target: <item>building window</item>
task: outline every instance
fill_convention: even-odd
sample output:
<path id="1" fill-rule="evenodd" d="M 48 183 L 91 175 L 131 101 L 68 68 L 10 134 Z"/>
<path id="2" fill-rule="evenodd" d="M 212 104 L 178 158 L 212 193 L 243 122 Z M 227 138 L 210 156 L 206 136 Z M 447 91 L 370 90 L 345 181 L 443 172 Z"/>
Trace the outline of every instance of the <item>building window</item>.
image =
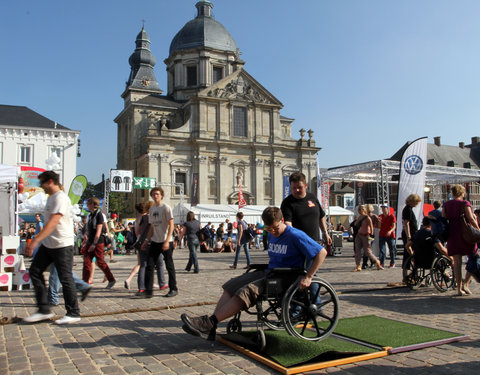
<path id="1" fill-rule="evenodd" d="M 469 193 L 472 194 L 479 195 L 480 193 L 480 184 L 476 182 L 472 182 L 469 186 Z"/>
<path id="2" fill-rule="evenodd" d="M 27 164 L 31 164 L 32 162 L 32 146 L 29 146 L 21 145 L 19 149 L 20 153 L 19 158 L 20 163 Z"/>
<path id="3" fill-rule="evenodd" d="M 209 195 L 212 197 L 216 197 L 217 195 L 217 186 L 215 178 L 211 178 L 209 181 Z"/>
<path id="4" fill-rule="evenodd" d="M 212 82 L 212 83 L 216 83 L 217 82 L 223 78 L 223 68 L 221 67 L 213 67 Z"/>
<path id="5" fill-rule="evenodd" d="M 197 67 L 195 66 L 188 66 L 187 69 L 187 85 L 188 87 L 197 85 Z"/>
<path id="6" fill-rule="evenodd" d="M 243 137 L 247 137 L 247 111 L 245 107 L 234 107 L 233 110 L 233 135 L 236 136 Z"/>
<path id="7" fill-rule="evenodd" d="M 175 172 L 175 183 L 179 183 L 183 184 L 184 195 L 185 193 L 186 195 L 186 173 L 184 172 Z M 180 196 L 181 192 L 180 186 L 175 186 L 175 194 Z"/>

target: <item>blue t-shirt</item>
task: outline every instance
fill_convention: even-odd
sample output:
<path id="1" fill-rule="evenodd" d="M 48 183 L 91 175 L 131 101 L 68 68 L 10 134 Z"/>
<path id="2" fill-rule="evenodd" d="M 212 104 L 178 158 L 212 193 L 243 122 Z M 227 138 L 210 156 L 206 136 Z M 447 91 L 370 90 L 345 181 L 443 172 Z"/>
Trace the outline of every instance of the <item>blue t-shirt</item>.
<path id="1" fill-rule="evenodd" d="M 323 248 L 322 246 L 313 240 L 306 234 L 302 231 L 291 226 L 287 226 L 284 232 L 278 237 L 269 234 L 268 253 L 270 259 L 268 268 L 281 267 L 286 267 L 303 268 L 305 257 L 309 260 L 313 259 Z"/>

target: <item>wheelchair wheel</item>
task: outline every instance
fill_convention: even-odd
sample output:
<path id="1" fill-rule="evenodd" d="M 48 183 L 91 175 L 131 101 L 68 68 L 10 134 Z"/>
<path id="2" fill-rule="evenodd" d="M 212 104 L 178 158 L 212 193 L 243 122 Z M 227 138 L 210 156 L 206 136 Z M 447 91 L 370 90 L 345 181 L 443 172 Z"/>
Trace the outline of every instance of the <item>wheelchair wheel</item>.
<path id="1" fill-rule="evenodd" d="M 236 332 L 241 332 L 242 330 L 242 324 L 239 318 L 233 318 L 228 322 L 226 330 L 228 334 Z"/>
<path id="2" fill-rule="evenodd" d="M 406 284 L 410 289 L 415 290 L 419 288 L 421 284 L 421 280 L 420 269 L 415 266 L 415 262 L 414 255 L 410 255 L 407 259 L 404 266 L 403 271 L 403 278 Z"/>
<path id="3" fill-rule="evenodd" d="M 282 319 L 284 327 L 290 335 L 310 341 L 319 341 L 329 336 L 333 331 L 338 321 L 338 298 L 336 293 L 332 286 L 326 281 L 318 277 L 314 277 L 310 287 L 303 290 L 299 290 L 297 281 L 289 287 L 282 300 Z"/>
<path id="4" fill-rule="evenodd" d="M 455 287 L 455 282 L 453 270 L 452 265 L 450 259 L 442 255 L 435 259 L 432 265 L 431 273 L 434 285 L 437 290 L 441 292 L 445 292 L 449 289 Z"/>
<path id="5" fill-rule="evenodd" d="M 269 300 L 264 300 L 266 301 L 262 301 L 260 306 L 257 305 L 257 311 L 261 319 L 266 326 L 271 329 L 276 330 L 283 330 L 282 316 L 281 301 L 277 300 L 273 301 Z M 261 308 L 261 310 L 258 309 Z"/>

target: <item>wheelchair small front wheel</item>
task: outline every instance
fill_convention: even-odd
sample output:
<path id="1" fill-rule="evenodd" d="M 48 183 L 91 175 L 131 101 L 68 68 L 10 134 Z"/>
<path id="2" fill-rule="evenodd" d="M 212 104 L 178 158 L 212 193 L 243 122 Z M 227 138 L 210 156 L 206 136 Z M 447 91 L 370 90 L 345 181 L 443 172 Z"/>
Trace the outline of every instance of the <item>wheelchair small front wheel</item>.
<path id="1" fill-rule="evenodd" d="M 339 309 L 339 303 L 337 295 L 332 286 L 326 281 L 317 277 L 313 277 L 310 287 L 301 290 L 298 286 L 298 282 L 296 282 L 289 287 L 282 300 L 282 319 L 284 327 L 290 335 L 310 341 L 319 341 L 329 336 L 333 331 L 338 321 Z"/>
<path id="2" fill-rule="evenodd" d="M 455 287 L 455 282 L 453 270 L 451 260 L 443 255 L 436 258 L 433 263 L 431 271 L 432 279 L 434 285 L 437 290 L 441 292 L 445 292 L 449 289 Z"/>
<path id="3" fill-rule="evenodd" d="M 242 324 L 239 318 L 233 318 L 228 322 L 226 330 L 228 334 L 236 332 L 241 332 L 242 330 Z"/>
<path id="4" fill-rule="evenodd" d="M 262 352 L 265 350 L 266 346 L 266 337 L 264 332 L 263 329 L 258 329 L 257 332 L 257 343 L 259 351 Z"/>

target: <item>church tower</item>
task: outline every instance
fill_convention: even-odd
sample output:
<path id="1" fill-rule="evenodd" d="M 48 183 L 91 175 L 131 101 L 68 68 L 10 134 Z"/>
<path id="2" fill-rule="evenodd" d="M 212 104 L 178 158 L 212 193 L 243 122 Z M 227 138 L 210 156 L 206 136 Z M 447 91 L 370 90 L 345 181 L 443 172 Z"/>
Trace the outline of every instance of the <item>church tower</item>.
<path id="1" fill-rule="evenodd" d="M 168 94 L 178 101 L 188 99 L 201 90 L 229 75 L 245 64 L 239 57 L 237 45 L 233 38 L 223 25 L 214 19 L 212 12 L 213 5 L 210 1 L 202 0 L 196 4 L 197 16 L 186 24 L 175 36 L 170 45 L 169 56 L 166 60 L 168 80 Z"/>
<path id="2" fill-rule="evenodd" d="M 279 115 L 284 105 L 244 69 L 245 62 L 241 60 L 237 45 L 231 34 L 212 15 L 213 4 L 207 0 L 200 0 L 195 4 L 197 11 L 195 18 L 187 22 L 175 35 L 170 44 L 169 55 L 165 60 L 167 76 L 167 95 L 162 93 L 154 74 L 155 59 L 150 51 L 150 40 L 144 29 L 137 36 L 135 50 L 129 60 L 131 71 L 123 96 L 125 107 L 115 120 L 118 125 L 118 169 L 132 169 L 135 177 L 152 177 L 165 190 L 167 203 L 172 206 L 188 204 L 236 204 L 241 189 L 248 205 L 280 205 L 283 198 L 285 178 L 298 169 L 306 175 L 310 186 L 316 186 L 313 180 L 316 175 L 315 153 L 321 148 L 316 147 L 312 131 L 300 130 L 300 138 L 292 138 L 291 130 L 294 119 Z M 146 190 L 136 190 L 131 198 L 130 207 L 136 202 L 149 198 Z"/>

